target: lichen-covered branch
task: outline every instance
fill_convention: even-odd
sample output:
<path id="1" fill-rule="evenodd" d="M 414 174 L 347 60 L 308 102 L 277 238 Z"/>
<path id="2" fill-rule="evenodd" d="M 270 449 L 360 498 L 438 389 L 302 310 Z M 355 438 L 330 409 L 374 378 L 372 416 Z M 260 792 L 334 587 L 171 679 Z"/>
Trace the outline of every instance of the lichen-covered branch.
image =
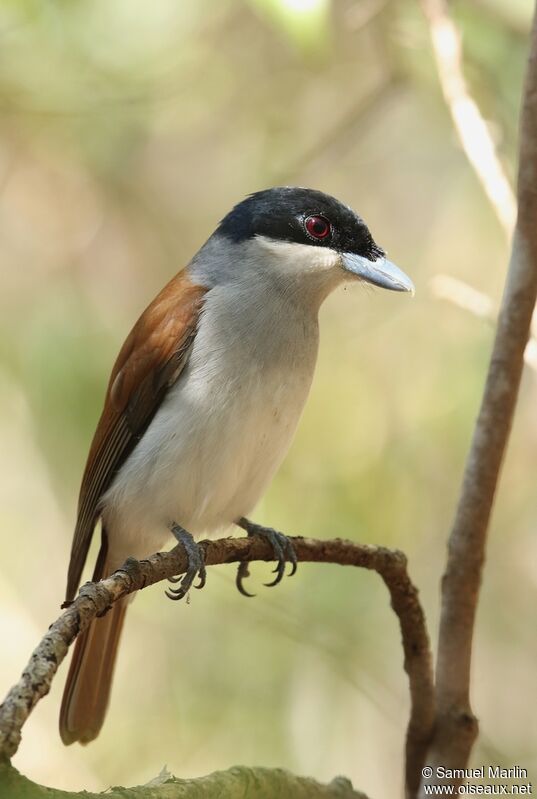
<path id="1" fill-rule="evenodd" d="M 106 799 L 201 799 L 278 799 L 283 796 L 295 799 L 367 799 L 366 795 L 354 790 L 350 781 L 342 777 L 337 777 L 326 786 L 310 778 L 296 776 L 282 769 L 252 768 L 237 766 L 228 770 L 193 779 L 179 779 L 166 772 L 145 785 L 130 788 L 114 787 L 105 792 Z M 9 764 L 0 764 L 0 795 L 10 799 L 103 799 L 103 793 L 68 792 L 42 786 L 34 783 L 21 775 Z"/>
<path id="2" fill-rule="evenodd" d="M 442 586 L 442 608 L 439 636 L 436 682 L 437 717 L 434 736 L 428 759 L 429 765 L 458 769 L 466 766 L 479 727 L 470 706 L 469 691 L 473 632 L 490 516 L 503 458 L 510 432 L 523 368 L 525 347 L 529 337 L 532 317 L 537 295 L 537 12 L 531 33 L 531 49 L 522 107 L 518 185 L 518 214 L 508 275 L 483 397 L 466 466 L 461 494 L 449 542 L 448 560 Z"/>
<path id="3" fill-rule="evenodd" d="M 98 583 L 86 583 L 75 600 L 52 625 L 35 650 L 19 682 L 11 689 L 0 707 L 0 759 L 10 759 L 18 749 L 23 725 L 37 702 L 48 692 L 57 669 L 77 635 L 86 628 L 92 619 L 106 612 L 109 607 L 122 596 L 184 572 L 187 566 L 186 556 L 180 546 L 168 552 L 158 553 L 143 561 L 128 560 L 120 570 Z M 434 715 L 432 662 L 425 618 L 416 589 L 409 578 L 404 554 L 395 550 L 359 544 L 340 539 L 314 540 L 297 537 L 291 539 L 299 561 L 328 563 L 366 568 L 378 572 L 389 590 L 392 606 L 399 619 L 404 653 L 404 662 L 410 685 L 411 713 L 407 736 L 407 781 L 414 783 L 422 765 Z M 207 566 L 244 561 L 268 561 L 273 559 L 272 547 L 262 538 L 254 536 L 249 538 L 231 538 L 202 542 Z"/>

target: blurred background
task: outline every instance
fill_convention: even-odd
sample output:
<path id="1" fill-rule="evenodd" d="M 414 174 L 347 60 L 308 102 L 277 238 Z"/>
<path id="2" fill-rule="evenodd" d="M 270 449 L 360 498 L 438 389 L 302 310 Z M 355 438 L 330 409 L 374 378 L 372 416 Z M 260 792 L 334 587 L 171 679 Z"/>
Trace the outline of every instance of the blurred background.
<path id="1" fill-rule="evenodd" d="M 440 296 L 438 275 L 451 275 L 499 303 L 508 258 L 509 240 L 460 146 L 438 80 L 427 22 L 415 0 L 83 0 L 71 1 L 4 0 L 0 5 L 0 517 L 0 586 L 1 694 L 15 681 L 62 600 L 79 483 L 113 359 L 134 320 L 166 280 L 188 261 L 229 208 L 249 192 L 271 185 L 295 184 L 320 188 L 347 202 L 367 219 L 376 239 L 415 280 L 416 299 L 356 288 L 332 295 L 322 310 L 322 342 L 314 388 L 292 449 L 255 517 L 293 535 L 338 536 L 401 548 L 407 552 L 435 642 L 445 547 L 494 332 L 491 324 Z M 142 593 L 130 610 L 107 723 L 95 744 L 64 750 L 56 729 L 66 665 L 28 723 L 14 765 L 37 782 L 61 788 L 97 790 L 149 781 L 165 765 L 178 776 L 196 776 L 236 764 L 281 766 L 325 781 L 342 772 L 373 797 L 397 796 L 401 790 L 403 741 L 408 712 L 408 693 L 397 624 L 382 582 L 375 574 L 332 566 L 301 565 L 298 574 L 271 591 L 262 587 L 269 567 L 257 565 L 248 587 L 258 595 L 248 602 L 234 590 L 234 567 L 212 568 L 205 591 L 194 592 L 189 604 L 168 602 L 162 584 Z M 473 702 L 483 730 L 472 763 L 525 767 L 537 777 L 537 716 L 535 712 L 537 501 L 535 495 L 537 432 L 535 371 L 528 367 L 494 516 L 475 644 Z M 475 0 L 450 7 L 463 36 L 465 73 L 510 179 L 515 175 L 518 112 L 532 0 Z"/>

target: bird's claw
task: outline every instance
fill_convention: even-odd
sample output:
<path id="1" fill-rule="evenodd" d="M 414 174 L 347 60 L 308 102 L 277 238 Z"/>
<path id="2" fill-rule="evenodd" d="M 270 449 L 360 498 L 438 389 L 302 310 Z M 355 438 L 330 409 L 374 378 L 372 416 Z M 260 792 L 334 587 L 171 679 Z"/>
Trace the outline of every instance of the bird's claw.
<path id="1" fill-rule="evenodd" d="M 196 544 L 191 534 L 178 525 L 173 523 L 170 529 L 177 540 L 183 547 L 186 553 L 188 562 L 187 570 L 184 575 L 174 576 L 168 578 L 170 582 L 174 584 L 179 583 L 179 587 L 175 589 L 171 588 L 165 591 L 166 596 L 172 600 L 177 601 L 185 597 L 192 586 L 197 575 L 199 575 L 199 583 L 193 587 L 199 589 L 204 588 L 206 581 L 206 571 L 204 559 L 204 550 L 200 545 Z"/>
<path id="2" fill-rule="evenodd" d="M 272 587 L 280 583 L 284 576 L 286 564 L 291 562 L 291 570 L 288 576 L 293 576 L 297 570 L 297 559 L 295 551 L 291 542 L 288 537 L 272 528 L 265 527 L 254 523 L 242 517 L 237 524 L 246 531 L 248 536 L 259 535 L 265 538 L 272 547 L 275 558 L 277 562 L 273 572 L 277 576 L 271 582 L 263 584 L 268 587 Z M 245 578 L 249 576 L 248 562 L 244 561 L 239 564 L 236 577 L 236 584 L 239 591 L 243 596 L 250 597 L 256 596 L 244 590 L 243 582 Z"/>
<path id="3" fill-rule="evenodd" d="M 240 562 L 237 570 L 236 579 L 236 586 L 239 592 L 244 596 L 248 598 L 251 598 L 255 597 L 255 594 L 248 592 L 244 587 L 243 582 L 246 578 L 250 576 L 248 560 Z"/>

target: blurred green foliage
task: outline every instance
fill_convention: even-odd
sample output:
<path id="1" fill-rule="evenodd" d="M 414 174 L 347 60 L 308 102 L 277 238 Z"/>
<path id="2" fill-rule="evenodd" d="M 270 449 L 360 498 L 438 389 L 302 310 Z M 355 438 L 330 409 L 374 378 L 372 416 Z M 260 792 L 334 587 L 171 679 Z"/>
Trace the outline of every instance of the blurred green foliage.
<path id="1" fill-rule="evenodd" d="M 74 2 L 0 2 L 0 436 L 2 549 L 0 634 L 13 642 L 0 667 L 4 687 L 16 679 L 38 635 L 57 614 L 62 595 L 79 481 L 114 356 L 131 324 L 161 285 L 191 257 L 230 206 L 251 190 L 278 183 L 308 185 L 331 192 L 354 206 L 417 285 L 415 301 L 358 288 L 332 296 L 323 310 L 321 352 L 312 394 L 292 450 L 256 516 L 293 534 L 348 537 L 405 549 L 435 636 L 445 544 L 490 349 L 492 329 L 434 295 L 430 279 L 442 272 L 460 278 L 499 301 L 509 246 L 461 151 L 440 94 L 424 21 L 412 0 L 222 0 L 218 4 L 207 0 L 78 0 Z M 372 796 L 398 795 L 408 703 L 399 634 L 385 591 L 376 575 L 307 565 L 273 592 L 261 587 L 267 567 L 255 566 L 251 584 L 259 595 L 248 603 L 235 593 L 230 569 L 212 569 L 206 589 L 181 608 L 165 600 L 159 587 L 136 599 L 130 614 L 109 717 L 100 739 L 89 747 L 63 751 L 55 728 L 62 678 L 31 719 L 15 765 L 33 779 L 59 786 L 93 789 L 148 780 L 165 764 L 178 775 L 200 774 L 235 763 L 285 766 L 326 780 L 341 771 Z M 537 592 L 534 477 L 537 446 L 534 373 L 527 374 L 494 519 L 475 650 L 474 704 L 484 730 L 474 763 L 518 764 L 537 774 L 537 724 L 533 701 L 537 640 L 532 612 Z M 510 175 L 515 174 L 516 124 L 532 3 L 481 0 L 452 6 L 464 36 L 466 73 Z"/>

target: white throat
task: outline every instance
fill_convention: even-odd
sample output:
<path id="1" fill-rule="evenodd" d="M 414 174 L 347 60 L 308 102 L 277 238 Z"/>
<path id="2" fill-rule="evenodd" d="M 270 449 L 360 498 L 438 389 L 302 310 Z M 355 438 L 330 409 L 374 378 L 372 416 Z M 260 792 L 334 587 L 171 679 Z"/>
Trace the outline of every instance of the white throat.
<path id="1" fill-rule="evenodd" d="M 271 243 L 254 241 L 231 246 L 217 264 L 210 242 L 190 267 L 193 280 L 209 285 L 189 362 L 181 377 L 171 389 L 143 437 L 118 474 L 104 501 L 104 520 L 114 549 L 114 540 L 128 543 L 134 556 L 143 557 L 163 545 L 168 524 L 173 520 L 196 535 L 215 532 L 250 514 L 288 451 L 311 385 L 318 350 L 318 309 L 322 296 L 318 285 L 297 293 L 297 280 L 286 270 Z M 297 268 L 305 267 L 298 257 Z"/>
<path id="2" fill-rule="evenodd" d="M 302 304 L 304 308 L 316 314 L 321 304 L 328 294 L 347 278 L 341 266 L 340 255 L 333 249 L 277 240 L 262 236 L 235 243 L 227 240 L 223 244 L 221 235 L 215 234 L 203 247 L 189 266 L 194 281 L 210 286 L 233 285 L 234 289 L 244 287 L 243 296 L 253 298 L 258 294 L 284 293 L 293 304 Z"/>

